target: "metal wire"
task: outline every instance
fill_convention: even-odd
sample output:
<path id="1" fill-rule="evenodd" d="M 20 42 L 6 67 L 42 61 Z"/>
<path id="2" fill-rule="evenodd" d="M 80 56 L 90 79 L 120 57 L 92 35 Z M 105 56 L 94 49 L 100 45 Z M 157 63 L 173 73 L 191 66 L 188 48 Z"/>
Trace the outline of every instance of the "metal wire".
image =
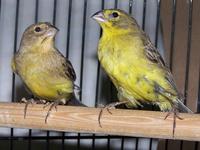
<path id="1" fill-rule="evenodd" d="M 158 41 L 158 35 L 160 23 L 160 13 L 161 1 L 163 0 L 157 0 L 157 10 L 156 23 L 156 27 L 155 40 L 155 46 L 157 49 Z"/>
<path id="2" fill-rule="evenodd" d="M 53 15 L 53 22 L 52 20 L 53 24 L 54 25 L 56 26 L 56 16 L 57 4 L 57 0 L 54 0 L 54 4 Z"/>
<path id="3" fill-rule="evenodd" d="M 82 23 L 83 21 L 82 30 L 82 38 L 81 53 L 81 66 L 80 70 L 81 68 L 80 73 L 80 89 L 82 89 L 83 77 L 84 60 L 85 42 L 85 35 L 86 21 L 87 5 L 87 0 L 84 0 L 84 7 L 83 14 L 83 18 Z M 78 149 L 80 149 L 80 133 L 78 133 L 77 148 Z M 82 101 L 82 90 L 80 90 L 80 101 Z"/>
<path id="4" fill-rule="evenodd" d="M 67 34 L 66 49 L 66 58 L 68 58 L 69 54 L 70 39 L 70 35 L 71 31 L 70 28 L 71 30 L 71 19 L 72 5 L 72 0 L 69 0 L 68 7 L 68 21 L 67 30 Z M 65 148 L 65 132 L 62 132 L 62 150 L 66 149 Z"/>
<path id="5" fill-rule="evenodd" d="M 98 60 L 97 65 L 97 70 L 96 83 L 95 98 L 95 107 L 98 107 L 98 103 L 100 102 L 98 102 L 99 96 L 99 89 L 100 75 L 100 64 Z M 95 138 L 96 140 L 95 134 L 91 135 L 93 136 L 92 141 L 92 149 L 94 150 L 95 148 Z M 105 1 L 103 0 L 101 2 L 101 10 L 103 10 L 105 5 Z M 102 34 L 102 30 L 100 27 L 99 38 L 100 38 Z"/>
<path id="6" fill-rule="evenodd" d="M 115 0 L 114 7 L 116 10 L 118 6 L 118 0 Z"/>
<path id="7" fill-rule="evenodd" d="M 25 136 L 17 136 L 17 135 L 12 137 L 8 136 L 2 136 L 1 135 L 0 140 L 11 140 L 9 139 L 16 140 L 28 140 L 30 137 L 32 141 L 33 140 L 42 140 L 46 139 L 46 136 L 31 136 L 33 137 Z M 118 139 L 122 136 L 105 135 L 97 135 L 99 134 L 95 135 L 95 139 L 107 139 L 108 137 L 114 139 Z M 68 135 L 69 136 L 66 135 L 65 134 L 64 139 L 69 139 L 76 140 L 79 138 L 75 135 L 76 136 Z M 93 135 L 82 135 L 81 137 L 80 135 L 80 139 L 93 139 Z M 50 136 L 49 135 L 48 140 L 59 140 L 60 138 L 60 136 L 52 136 L 54 135 Z M 129 136 L 125 136 L 127 140 L 128 139 L 134 139 L 134 137 Z"/>
<path id="8" fill-rule="evenodd" d="M 35 3 L 35 23 L 39 22 L 38 21 L 38 12 L 39 0 L 36 0 Z"/>
<path id="9" fill-rule="evenodd" d="M 186 65 L 185 76 L 184 95 L 184 104 L 188 103 L 187 102 L 187 98 L 188 94 L 187 96 L 188 86 L 189 70 L 190 63 L 190 59 L 191 43 L 192 27 L 192 18 L 193 6 L 193 2 L 189 0 L 188 3 L 189 3 L 188 6 L 189 4 L 188 16 L 189 20 L 188 21 L 188 30 L 187 45 Z M 183 141 L 181 141 L 180 146 L 180 150 L 184 149 L 183 148 Z"/>
<path id="10" fill-rule="evenodd" d="M 199 78 L 198 89 L 198 104 L 200 101 L 200 74 L 199 74 Z M 195 145 L 195 150 L 198 150 L 199 148 L 199 142 L 196 142 Z M 198 105 L 197 111 L 199 114 L 200 110 L 200 105 Z M 200 73 L 200 67 L 200 64 L 199 67 L 199 71 Z"/>
<path id="11" fill-rule="evenodd" d="M 169 63 L 169 67 L 171 71 L 173 71 L 172 64 L 173 64 L 173 60 L 174 46 L 175 33 L 175 29 L 176 15 L 177 1 L 175 0 L 171 0 L 173 1 L 172 14 L 171 27 L 171 31 L 170 46 L 170 51 L 169 49 L 170 53 L 170 58 L 168 59 L 170 59 Z M 168 150 L 168 142 L 170 141 L 166 140 L 165 143 L 165 150 Z"/>
<path id="12" fill-rule="evenodd" d="M 52 19 L 53 25 L 56 25 L 56 16 L 57 4 L 57 0 L 54 0 L 53 11 L 53 18 Z M 50 143 L 49 139 L 50 135 L 50 131 L 47 131 L 46 136 L 46 150 L 49 150 L 49 143 Z"/>
<path id="13" fill-rule="evenodd" d="M 156 22 L 156 26 L 155 41 L 155 46 L 157 49 L 158 43 L 158 36 L 160 24 L 160 14 L 161 0 L 157 0 L 157 9 Z M 152 144 L 153 140 L 151 137 L 149 145 L 149 150 L 152 150 Z M 152 107 L 152 111 L 154 109 L 153 105 Z"/>
<path id="14" fill-rule="evenodd" d="M 35 3 L 35 19 L 34 20 L 36 24 L 38 21 L 38 10 L 39 0 L 36 0 Z M 27 135 L 31 138 L 28 139 L 28 150 L 29 150 L 33 149 L 31 148 L 32 146 L 31 142 L 32 144 L 31 136 L 32 138 L 32 129 L 29 129 L 29 134 Z"/>
<path id="15" fill-rule="evenodd" d="M 83 79 L 83 74 L 84 62 L 84 58 L 85 44 L 85 35 L 86 21 L 87 6 L 87 0 L 84 0 L 84 7 L 83 14 L 83 18 L 82 23 L 83 21 L 82 32 L 82 37 L 81 52 L 81 63 L 80 78 L 80 89 L 82 89 Z M 82 90 L 80 90 L 80 101 L 82 101 Z"/>
<path id="16" fill-rule="evenodd" d="M 134 0 L 129 0 L 129 12 L 130 16 L 132 13 L 133 1 Z"/>
<path id="17" fill-rule="evenodd" d="M 0 17 L 1 17 L 1 0 L 0 1 Z M 1 18 L 0 18 L 0 19 L 1 19 Z"/>
<path id="18" fill-rule="evenodd" d="M 195 146 L 194 150 L 198 150 L 198 148 L 199 142 L 195 142 Z"/>
<path id="19" fill-rule="evenodd" d="M 69 49 L 70 41 L 70 37 L 71 31 L 70 33 L 71 29 L 70 31 L 71 27 L 71 19 L 72 5 L 72 0 L 69 0 L 68 13 L 68 19 L 67 34 L 66 49 L 66 58 L 68 58 L 69 54 Z"/>
<path id="20" fill-rule="evenodd" d="M 145 25 L 146 13 L 146 8 L 147 0 L 144 0 L 143 5 L 143 13 L 142 26 L 143 31 L 145 29 Z"/>
<path id="21" fill-rule="evenodd" d="M 186 105 L 187 97 L 188 86 L 189 70 L 190 59 L 191 43 L 192 27 L 192 22 L 193 6 L 193 2 L 189 0 L 189 10 L 188 19 L 189 17 L 188 26 L 188 30 L 187 45 L 187 54 L 186 63 L 186 67 L 185 76 L 186 74 L 185 79 L 185 89 L 184 87 L 185 93 L 184 91 L 185 102 L 184 102 Z"/>
<path id="22" fill-rule="evenodd" d="M 173 67 L 172 69 L 173 59 L 174 45 L 175 32 L 175 28 L 176 16 L 176 10 L 177 4 L 176 0 L 173 0 L 172 16 L 171 27 L 171 38 L 170 42 L 171 40 L 170 45 L 170 62 L 169 63 L 170 69 L 172 72 Z"/>
<path id="23" fill-rule="evenodd" d="M 13 53 L 14 55 L 17 50 L 17 43 L 18 29 L 18 25 L 19 9 L 19 2 L 21 1 L 17 0 L 16 5 L 16 10 L 15 23 L 15 27 L 14 42 L 14 46 Z M 15 75 L 13 72 L 12 77 L 12 95 L 11 99 L 13 103 L 15 100 Z M 10 145 L 10 150 L 13 150 L 13 141 L 14 140 L 10 139 L 10 143 L 9 147 Z M 14 130 L 15 129 L 11 128 L 10 135 L 12 138 L 14 135 Z"/>
<path id="24" fill-rule="evenodd" d="M 198 108 L 197 112 L 200 113 L 200 72 L 199 75 L 199 81 L 198 86 L 199 84 L 198 91 Z M 199 67 L 199 73 L 200 71 L 200 65 Z"/>
<path id="25" fill-rule="evenodd" d="M 144 0 L 143 3 L 143 13 L 142 24 L 142 28 L 145 32 L 145 24 L 146 14 L 146 10 L 147 0 Z M 138 145 L 139 139 L 137 136 L 135 139 L 135 150 L 138 150 Z"/>

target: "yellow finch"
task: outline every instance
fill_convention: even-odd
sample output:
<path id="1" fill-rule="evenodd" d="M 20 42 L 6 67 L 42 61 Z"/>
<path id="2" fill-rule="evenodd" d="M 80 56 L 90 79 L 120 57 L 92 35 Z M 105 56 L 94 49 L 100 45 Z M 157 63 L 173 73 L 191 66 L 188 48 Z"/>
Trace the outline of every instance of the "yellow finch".
<path id="1" fill-rule="evenodd" d="M 65 103 L 73 97 L 74 93 L 74 86 L 75 88 L 74 82 L 76 78 L 75 72 L 71 64 L 55 47 L 55 36 L 58 30 L 57 28 L 49 23 L 42 22 L 37 24 L 34 24 L 28 27 L 23 34 L 18 52 L 14 56 L 12 63 L 12 69 L 22 80 L 26 86 L 29 91 L 36 97 L 51 102 L 53 102 L 48 112 L 46 117 L 45 122 L 52 108 L 60 103 Z"/>
<path id="2" fill-rule="evenodd" d="M 98 58 L 103 68 L 106 72 L 114 84 L 118 92 L 119 101 L 124 102 L 129 101 L 125 105 L 130 108 L 136 107 L 142 103 L 146 103 L 158 105 L 161 111 L 173 111 L 175 116 L 177 117 L 177 109 L 186 112 L 191 112 L 181 101 L 180 93 L 179 95 L 171 73 L 155 46 L 152 43 L 149 38 L 141 28 L 140 28 L 135 19 L 130 16 L 122 10 L 114 9 L 105 9 L 94 14 L 92 17 L 94 19 L 99 23 L 103 30 L 102 36 L 99 42 L 98 47 Z M 175 118 L 173 126 L 175 127 Z M 174 127 L 172 132 L 174 133 Z"/>

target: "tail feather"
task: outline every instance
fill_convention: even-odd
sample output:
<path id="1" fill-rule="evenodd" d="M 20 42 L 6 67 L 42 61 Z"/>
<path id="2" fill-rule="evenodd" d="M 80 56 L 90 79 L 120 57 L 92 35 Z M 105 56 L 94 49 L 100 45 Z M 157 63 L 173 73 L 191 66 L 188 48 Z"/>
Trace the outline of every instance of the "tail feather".
<path id="1" fill-rule="evenodd" d="M 70 99 L 67 103 L 67 105 L 76 106 L 80 106 L 87 107 L 89 106 L 84 105 L 82 102 L 78 100 L 74 97 Z"/>
<path id="2" fill-rule="evenodd" d="M 178 101 L 177 106 L 179 111 L 185 113 L 193 113 L 188 107 L 184 105 L 182 101 L 179 99 L 177 99 L 177 103 Z"/>

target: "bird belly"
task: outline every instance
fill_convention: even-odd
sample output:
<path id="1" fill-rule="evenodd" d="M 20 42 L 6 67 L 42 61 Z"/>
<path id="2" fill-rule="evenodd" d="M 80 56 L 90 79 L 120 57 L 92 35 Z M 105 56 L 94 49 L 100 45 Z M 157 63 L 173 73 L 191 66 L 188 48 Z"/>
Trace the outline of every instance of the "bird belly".
<path id="1" fill-rule="evenodd" d="M 45 69 L 40 69 L 41 67 L 37 65 L 34 65 L 34 63 L 28 64 L 27 63 L 23 66 L 19 66 L 21 67 L 19 70 L 19 74 L 22 79 L 27 87 L 33 95 L 39 98 L 52 101 L 53 100 L 61 99 L 71 97 L 71 96 L 73 92 L 73 85 L 72 81 L 63 79 L 59 79 L 59 77 L 53 77 L 53 75 L 48 73 L 48 71 L 45 72 Z"/>
<path id="2" fill-rule="evenodd" d="M 49 82 L 46 79 L 49 77 L 44 78 L 46 77 L 41 75 L 43 74 L 36 75 L 38 74 L 34 75 L 32 73 L 32 75 L 27 78 L 29 79 L 24 79 L 25 83 L 27 86 L 36 97 L 48 100 L 54 100 L 61 99 L 69 97 L 73 92 L 73 90 L 74 89 L 70 88 L 74 86 L 70 86 L 69 87 L 70 83 L 58 83 L 53 84 Z"/>
<path id="3" fill-rule="evenodd" d="M 165 80 L 164 78 L 159 79 L 160 74 L 158 73 L 161 73 L 154 68 L 148 68 L 152 66 L 146 66 L 142 59 L 139 61 L 135 61 L 133 60 L 138 58 L 124 58 L 120 56 L 121 57 L 111 57 L 107 54 L 108 55 L 103 55 L 100 60 L 103 67 L 111 79 L 117 89 L 118 93 L 119 100 L 121 101 L 125 101 L 127 100 L 131 102 L 126 105 L 129 107 L 136 107 L 141 104 L 140 103 L 140 102 L 156 104 L 158 105 L 162 104 L 163 109 L 170 109 L 171 105 L 166 97 L 162 95 L 157 91 L 156 92 L 156 87 L 158 83 L 166 87 Z"/>

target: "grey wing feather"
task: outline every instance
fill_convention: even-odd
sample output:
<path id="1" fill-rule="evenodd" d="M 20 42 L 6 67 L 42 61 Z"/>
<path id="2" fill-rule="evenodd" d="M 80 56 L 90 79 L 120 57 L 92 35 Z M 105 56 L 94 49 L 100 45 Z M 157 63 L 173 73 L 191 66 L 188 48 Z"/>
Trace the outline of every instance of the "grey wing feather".
<path id="1" fill-rule="evenodd" d="M 180 95 L 182 94 L 179 94 L 175 83 L 173 79 L 173 77 L 170 70 L 169 69 L 164 60 L 156 48 L 151 42 L 148 36 L 142 31 L 143 33 L 143 37 L 142 37 L 144 45 L 145 45 L 145 52 L 148 59 L 152 62 L 158 64 L 158 66 L 165 70 L 166 70 L 166 79 L 168 82 L 173 88 L 177 93 L 178 94 L 178 98 L 176 99 L 177 103 L 177 107 L 180 111 L 189 113 L 193 113 L 190 109 L 183 104 L 181 96 Z"/>
<path id="2" fill-rule="evenodd" d="M 183 104 L 182 100 L 178 99 L 177 98 L 177 103 L 178 101 L 177 106 L 178 110 L 185 113 L 193 113 L 188 107 Z"/>
<path id="3" fill-rule="evenodd" d="M 67 77 L 74 81 L 76 80 L 76 75 L 73 67 L 70 61 L 66 58 L 58 51 L 57 51 L 59 55 L 63 58 L 62 60 L 62 64 L 64 68 L 64 72 Z"/>
<path id="4" fill-rule="evenodd" d="M 149 60 L 155 63 L 160 64 L 158 65 L 166 68 L 164 69 L 168 69 L 168 68 L 164 60 L 156 48 L 151 42 L 148 36 L 146 34 L 143 41 L 144 42 L 146 55 Z"/>
<path id="5" fill-rule="evenodd" d="M 154 46 L 150 40 L 150 39 L 143 31 L 143 37 L 142 37 L 144 45 L 145 45 L 145 52 L 147 57 L 151 62 L 156 64 L 162 69 L 166 71 L 166 75 L 165 77 L 166 79 L 177 93 L 178 93 L 178 91 L 176 87 L 176 85 L 173 79 L 173 77 L 170 70 L 169 69 L 161 55 L 158 51 L 156 47 Z"/>
<path id="6" fill-rule="evenodd" d="M 65 58 L 66 63 L 65 61 L 64 65 L 66 69 L 65 73 L 68 77 L 74 81 L 76 80 L 76 75 L 72 65 L 70 61 L 66 59 Z"/>

